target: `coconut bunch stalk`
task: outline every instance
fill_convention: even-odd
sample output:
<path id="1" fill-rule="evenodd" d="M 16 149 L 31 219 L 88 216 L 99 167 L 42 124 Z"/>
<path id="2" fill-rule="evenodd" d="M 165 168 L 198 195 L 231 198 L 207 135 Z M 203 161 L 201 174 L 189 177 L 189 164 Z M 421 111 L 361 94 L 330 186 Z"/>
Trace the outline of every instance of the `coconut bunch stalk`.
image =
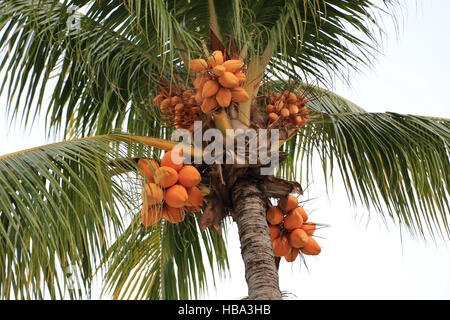
<path id="1" fill-rule="evenodd" d="M 300 91 L 296 94 L 291 91 L 287 90 L 282 93 L 277 92 L 268 97 L 268 103 L 266 103 L 267 124 L 269 127 L 275 125 L 275 123 L 279 126 L 284 126 L 288 125 L 296 127 L 298 129 L 306 124 L 310 111 L 306 106 L 309 101 L 306 97 L 306 93 Z"/>
<path id="2" fill-rule="evenodd" d="M 308 221 L 308 215 L 302 206 L 299 206 L 297 197 L 293 195 L 289 195 L 286 199 L 279 199 L 277 206 L 270 206 L 267 212 L 266 217 L 268 224 L 275 257 L 284 257 L 287 262 L 294 262 L 300 252 L 305 255 L 317 255 L 321 252 L 321 248 L 313 236 L 316 229 L 316 223 Z"/>
<path id="3" fill-rule="evenodd" d="M 249 96 L 242 86 L 246 79 L 246 75 L 243 69 L 245 64 L 237 59 L 232 59 L 226 60 L 222 52 L 216 49 L 207 60 L 201 58 L 190 61 L 189 67 L 196 75 L 193 85 L 196 90 L 196 101 L 201 104 L 201 109 L 203 113 L 208 114 L 217 108 L 227 108 L 233 103 L 241 103 L 249 100 Z"/>
<path id="4" fill-rule="evenodd" d="M 141 221 L 144 226 L 149 227 L 153 225 L 163 218 L 169 222 L 175 224 L 183 221 L 186 213 L 192 213 L 200 211 L 204 201 L 204 197 L 199 187 L 201 180 L 200 172 L 193 166 L 184 164 L 182 153 L 177 153 L 173 151 L 168 151 L 158 163 L 156 160 L 141 160 L 137 163 L 141 169 L 141 177 L 143 177 L 143 190 L 142 192 L 143 202 L 141 214 Z"/>

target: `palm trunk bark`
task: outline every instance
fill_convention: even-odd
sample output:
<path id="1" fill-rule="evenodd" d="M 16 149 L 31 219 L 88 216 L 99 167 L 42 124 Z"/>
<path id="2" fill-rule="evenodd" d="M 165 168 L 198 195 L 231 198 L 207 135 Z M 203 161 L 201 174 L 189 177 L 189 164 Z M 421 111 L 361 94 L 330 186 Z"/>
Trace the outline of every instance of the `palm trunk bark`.
<path id="1" fill-rule="evenodd" d="M 232 199 L 234 207 L 235 218 L 237 222 L 241 246 L 241 252 L 245 266 L 245 275 L 248 286 L 249 295 L 249 299 L 254 300 L 279 300 L 282 298 L 279 286 L 278 272 L 275 263 L 272 244 L 268 227 L 266 220 L 266 209 L 263 194 L 255 181 L 247 177 L 238 181 L 232 189 Z"/>

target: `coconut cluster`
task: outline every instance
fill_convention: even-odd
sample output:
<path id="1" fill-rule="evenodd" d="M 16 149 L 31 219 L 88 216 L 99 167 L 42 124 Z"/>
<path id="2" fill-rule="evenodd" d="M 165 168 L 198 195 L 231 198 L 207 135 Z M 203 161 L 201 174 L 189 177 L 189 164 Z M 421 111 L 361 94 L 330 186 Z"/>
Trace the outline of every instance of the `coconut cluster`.
<path id="1" fill-rule="evenodd" d="M 271 206 L 267 212 L 266 217 L 269 225 L 269 229 L 275 257 L 284 257 L 289 262 L 295 261 L 300 251 L 306 255 L 317 255 L 321 252 L 321 248 L 313 237 L 316 228 L 316 224 L 312 222 L 308 222 L 308 216 L 303 207 L 299 206 L 297 196 L 289 195 L 285 205 L 280 200 L 276 206 Z"/>
<path id="2" fill-rule="evenodd" d="M 280 126 L 284 124 L 291 124 L 297 127 L 301 127 L 306 124 L 310 111 L 310 110 L 305 107 L 309 100 L 306 97 L 304 93 L 300 93 L 296 94 L 287 90 L 283 94 L 275 93 L 269 97 L 268 102 L 266 105 L 266 112 L 268 119 L 268 126 L 276 121 L 277 121 Z"/>
<path id="3" fill-rule="evenodd" d="M 143 159 L 139 160 L 138 164 L 141 169 L 141 174 L 144 182 L 143 195 L 144 202 L 142 207 L 141 216 L 143 225 L 150 226 L 156 223 L 163 217 L 171 223 L 178 223 L 184 220 L 185 216 L 185 212 L 198 212 L 203 202 L 203 195 L 198 186 L 201 181 L 201 176 L 198 170 L 193 166 L 184 164 L 182 154 L 169 151 L 163 157 L 159 163 L 155 160 Z"/>
<path id="4" fill-rule="evenodd" d="M 200 106 L 195 97 L 196 93 L 192 90 L 185 90 L 179 95 L 173 95 L 170 93 L 161 93 L 157 95 L 153 101 L 159 105 L 164 119 L 171 121 L 177 129 L 186 129 L 193 132 L 194 125 L 194 121 L 200 120 L 201 110 Z"/>
<path id="5" fill-rule="evenodd" d="M 243 71 L 244 63 L 236 59 L 225 60 L 223 53 L 220 51 L 214 51 L 208 59 L 195 59 L 190 61 L 189 69 L 196 73 L 196 77 L 193 84 L 196 91 L 195 99 L 201 106 L 201 110 L 206 114 L 208 114 L 218 107 L 228 108 L 232 102 L 241 103 L 249 100 L 249 96 L 242 86 L 246 79 L 246 75 Z"/>

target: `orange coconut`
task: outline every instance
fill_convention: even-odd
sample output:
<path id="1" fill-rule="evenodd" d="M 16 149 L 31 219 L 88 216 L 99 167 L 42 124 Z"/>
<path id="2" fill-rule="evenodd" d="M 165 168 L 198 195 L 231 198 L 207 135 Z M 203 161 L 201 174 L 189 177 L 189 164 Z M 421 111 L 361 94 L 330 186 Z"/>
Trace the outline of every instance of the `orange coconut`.
<path id="1" fill-rule="evenodd" d="M 165 201 L 167 205 L 176 208 L 180 208 L 186 205 L 186 204 L 188 200 L 188 194 L 186 188 L 178 184 L 176 184 L 167 189 L 164 195 L 164 201 Z"/>
<path id="2" fill-rule="evenodd" d="M 299 254 L 299 249 L 297 248 L 291 248 L 288 254 L 284 256 L 287 262 L 294 262 L 298 256 Z"/>
<path id="3" fill-rule="evenodd" d="M 268 104 L 266 107 L 266 112 L 267 114 L 274 113 L 272 112 L 276 109 L 275 108 L 272 104 Z"/>
<path id="4" fill-rule="evenodd" d="M 249 96 L 245 89 L 241 87 L 237 87 L 231 90 L 232 97 L 232 101 L 237 101 L 235 102 L 241 103 L 245 102 L 249 100 Z"/>
<path id="5" fill-rule="evenodd" d="M 289 213 L 284 217 L 284 228 L 289 231 L 291 231 L 295 229 L 301 228 L 303 223 L 303 219 L 300 213 L 296 212 L 297 211 L 293 211 Z"/>
<path id="6" fill-rule="evenodd" d="M 164 208 L 165 207 L 157 205 L 159 206 L 151 206 L 147 208 L 146 209 L 143 205 L 141 212 L 141 220 L 143 225 L 147 227 L 149 227 L 157 222 L 161 219 L 163 215 Z"/>
<path id="7" fill-rule="evenodd" d="M 207 62 L 203 59 L 193 59 L 195 60 L 191 60 L 189 65 L 190 69 L 196 72 L 201 72 L 205 70 L 206 70 L 207 66 Z"/>
<path id="8" fill-rule="evenodd" d="M 213 68 L 213 72 L 215 76 L 219 77 L 225 73 L 226 71 L 225 67 L 221 66 L 223 65 L 218 65 Z"/>
<path id="9" fill-rule="evenodd" d="M 230 89 L 221 87 L 218 91 L 216 95 L 216 99 L 219 106 L 223 107 L 227 107 L 230 105 L 232 98 L 232 94 Z"/>
<path id="10" fill-rule="evenodd" d="M 311 222 L 304 222 L 303 226 L 302 224 L 302 229 L 305 231 L 308 236 L 312 236 L 314 233 L 316 229 L 316 224 Z"/>
<path id="11" fill-rule="evenodd" d="M 289 195 L 286 202 L 286 211 L 287 213 L 294 209 L 298 207 L 298 198 L 293 195 Z"/>
<path id="12" fill-rule="evenodd" d="M 194 166 L 190 165 L 185 165 L 178 173 L 178 183 L 186 187 L 191 187 L 196 185 L 200 183 L 201 179 L 201 176 L 199 172 Z"/>
<path id="13" fill-rule="evenodd" d="M 272 241 L 280 236 L 280 228 L 277 226 L 273 225 L 269 225 L 269 229 L 270 235 Z"/>
<path id="14" fill-rule="evenodd" d="M 141 169 L 147 178 L 148 180 L 148 182 L 154 182 L 154 178 L 153 177 L 155 173 L 155 171 L 159 168 L 159 164 L 154 160 L 146 159 L 141 159 L 138 161 L 138 165 Z"/>
<path id="15" fill-rule="evenodd" d="M 165 188 L 168 188 L 172 186 L 177 183 L 179 177 L 177 171 L 171 167 L 166 166 L 162 166 L 156 171 L 155 178 L 155 183 Z"/>
<path id="16" fill-rule="evenodd" d="M 269 113 L 268 116 L 269 121 L 273 122 L 277 120 L 278 119 L 278 115 L 277 114 L 272 112 L 273 113 Z"/>
<path id="17" fill-rule="evenodd" d="M 164 193 L 162 189 L 154 183 L 146 183 L 144 189 L 146 197 L 147 205 L 149 206 L 157 204 L 162 202 L 164 197 Z"/>
<path id="18" fill-rule="evenodd" d="M 161 166 L 171 167 L 177 171 L 179 171 L 183 166 L 183 159 L 182 152 L 181 149 L 178 153 L 178 154 L 174 151 L 167 151 L 161 160 Z"/>
<path id="19" fill-rule="evenodd" d="M 321 252 L 321 248 L 313 237 L 309 237 L 309 239 L 305 246 L 304 247 L 300 249 L 304 255 L 317 255 Z"/>
<path id="20" fill-rule="evenodd" d="M 223 53 L 219 50 L 217 50 L 212 53 L 212 54 L 208 59 L 208 65 L 212 67 L 214 67 L 218 65 L 222 65 L 224 60 L 223 55 Z"/>
<path id="21" fill-rule="evenodd" d="M 187 189 L 188 198 L 187 205 L 190 206 L 195 206 L 193 207 L 201 206 L 203 203 L 204 198 L 203 195 L 200 190 L 197 186 L 193 186 L 189 188 L 185 188 Z"/>
<path id="22" fill-rule="evenodd" d="M 276 257 L 280 257 L 284 256 L 288 254 L 291 248 L 290 244 L 289 246 L 288 238 L 285 236 L 281 236 L 283 237 L 279 237 L 272 241 L 273 246 L 274 254 Z"/>
<path id="23" fill-rule="evenodd" d="M 283 213 L 279 207 L 273 206 L 269 208 L 269 209 L 267 212 L 266 217 L 270 224 L 275 225 L 276 225 L 280 224 L 283 220 Z"/>
<path id="24" fill-rule="evenodd" d="M 306 232 L 302 229 L 293 229 L 289 234 L 288 239 L 289 237 L 289 242 L 291 246 L 297 248 L 301 248 L 305 246 L 309 239 L 309 237 Z"/>
<path id="25" fill-rule="evenodd" d="M 243 66 L 244 65 L 242 61 L 235 59 L 224 61 L 222 65 L 225 67 L 228 72 L 232 72 L 233 73 L 239 71 Z"/>
<path id="26" fill-rule="evenodd" d="M 239 86 L 239 80 L 233 73 L 226 71 L 224 74 L 219 77 L 218 80 L 220 84 L 221 85 L 226 88 L 234 88 Z"/>
<path id="27" fill-rule="evenodd" d="M 306 212 L 303 207 L 299 206 L 292 211 L 294 211 L 298 212 L 302 217 L 303 219 L 303 223 L 304 223 L 308 220 L 308 216 Z"/>
<path id="28" fill-rule="evenodd" d="M 168 205 L 165 205 L 166 209 L 163 213 L 164 218 L 168 220 L 171 223 L 175 224 L 183 221 L 185 217 L 185 215 L 182 208 L 175 208 Z"/>
<path id="29" fill-rule="evenodd" d="M 280 113 L 281 117 L 286 118 L 290 116 L 289 110 L 287 108 L 283 108 Z"/>
<path id="30" fill-rule="evenodd" d="M 204 99 L 201 105 L 201 109 L 203 113 L 208 114 L 212 112 L 218 105 L 218 103 L 215 97 L 213 96 L 214 97 L 210 97 L 204 98 Z"/>
<path id="31" fill-rule="evenodd" d="M 208 80 L 204 85 L 202 89 L 202 94 L 203 98 L 211 97 L 212 96 L 216 95 L 216 94 L 219 89 L 219 85 L 217 81 L 213 80 Z"/>

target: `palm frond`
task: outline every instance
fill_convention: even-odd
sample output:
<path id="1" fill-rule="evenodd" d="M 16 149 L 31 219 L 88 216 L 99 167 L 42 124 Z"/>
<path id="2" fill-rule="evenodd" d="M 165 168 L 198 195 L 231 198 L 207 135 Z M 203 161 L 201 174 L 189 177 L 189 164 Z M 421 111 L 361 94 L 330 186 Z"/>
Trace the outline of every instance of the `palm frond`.
<path id="1" fill-rule="evenodd" d="M 62 142 L 31 149 L 0 157 L 0 257 L 0 296 L 7 299 L 12 297 L 26 299 L 30 298 L 63 297 L 79 298 L 89 293 L 93 272 L 107 250 L 109 244 L 124 228 L 122 212 L 133 211 L 138 204 L 131 193 L 125 192 L 125 186 L 131 177 L 115 176 L 109 162 L 117 158 L 128 158 L 128 147 L 124 147 L 123 139 L 116 135 L 107 135 Z M 66 268 L 75 268 L 81 278 L 81 287 L 77 290 L 71 290 Z M 133 160 L 128 164 L 133 168 Z"/>
<path id="2" fill-rule="evenodd" d="M 214 276 L 217 272 L 220 275 L 228 269 L 228 263 L 225 245 L 222 238 L 215 229 L 210 229 L 200 232 L 196 216 L 188 214 L 183 222 L 175 225 L 167 222 L 163 219 L 157 224 L 147 229 L 140 224 L 140 214 L 131 224 L 121 237 L 109 249 L 107 257 L 107 271 L 105 275 L 105 283 L 104 292 L 112 292 L 115 299 L 166 299 L 170 300 L 198 298 L 206 289 L 207 278 L 212 275 L 215 283 Z M 210 270 L 204 265 L 208 260 Z"/>
<path id="3" fill-rule="evenodd" d="M 410 231 L 412 235 L 420 237 L 435 236 L 446 237 L 450 235 L 449 221 L 449 170 L 450 120 L 412 115 L 403 115 L 391 112 L 383 113 L 369 113 L 351 103 L 347 100 L 317 87 L 308 86 L 312 100 L 308 106 L 312 111 L 308 123 L 295 139 L 286 144 L 285 150 L 291 153 L 283 172 L 293 178 L 297 170 L 306 177 L 307 184 L 311 176 L 311 171 L 314 162 L 319 161 L 322 167 L 325 181 L 334 176 L 335 167 L 338 167 L 350 201 L 354 204 L 361 203 L 370 208 L 375 208 L 383 217 L 387 216 Z M 302 167 L 296 168 L 292 159 L 300 159 Z"/>

